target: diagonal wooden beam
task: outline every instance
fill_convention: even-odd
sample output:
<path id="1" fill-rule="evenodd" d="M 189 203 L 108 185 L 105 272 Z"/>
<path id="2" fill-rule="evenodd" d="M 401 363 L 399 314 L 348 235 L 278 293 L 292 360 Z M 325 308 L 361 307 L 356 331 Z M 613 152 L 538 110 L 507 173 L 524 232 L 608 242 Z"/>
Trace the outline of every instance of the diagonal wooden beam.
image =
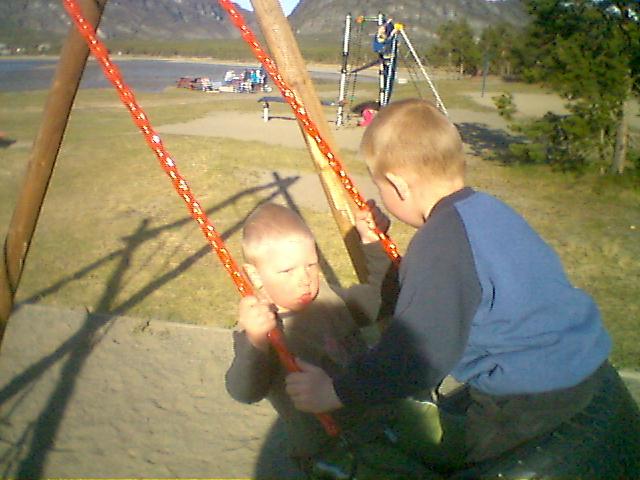
<path id="1" fill-rule="evenodd" d="M 272 58 L 275 62 L 283 78 L 302 102 L 321 135 L 333 152 L 338 153 L 321 104 L 290 26 L 283 12 L 278 0 L 251 0 L 252 5 Z M 330 168 L 324 156 L 319 150 L 315 141 L 310 141 L 303 127 L 300 127 L 334 218 L 346 247 L 355 271 L 360 281 L 366 281 L 367 271 L 360 240 L 354 225 L 353 214 L 356 207 L 344 190 L 334 171 Z"/>

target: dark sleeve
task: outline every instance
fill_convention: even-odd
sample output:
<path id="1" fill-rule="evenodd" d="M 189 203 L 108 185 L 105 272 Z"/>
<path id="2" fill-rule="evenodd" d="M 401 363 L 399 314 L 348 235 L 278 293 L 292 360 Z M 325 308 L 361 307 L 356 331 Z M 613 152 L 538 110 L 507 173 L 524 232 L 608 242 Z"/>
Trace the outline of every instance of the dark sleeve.
<path id="1" fill-rule="evenodd" d="M 373 242 L 375 243 L 364 244 L 362 245 L 366 260 L 368 272 L 367 284 L 380 288 L 387 272 L 391 265 L 391 261 L 383 247 L 381 242 Z"/>
<path id="2" fill-rule="evenodd" d="M 228 394 L 237 401 L 244 403 L 253 403 L 264 399 L 269 391 L 272 382 L 278 370 L 277 358 L 271 349 L 267 352 L 256 349 L 248 340 L 244 332 L 233 331 L 234 355 L 232 363 L 225 375 L 225 384 Z"/>
<path id="3" fill-rule="evenodd" d="M 456 210 L 451 208 L 421 228 L 413 239 L 400 268 L 400 290 L 394 312 L 378 343 L 369 351 L 355 358 L 344 373 L 333 379 L 336 392 L 344 405 L 372 404 L 410 396 L 434 387 L 455 367 L 462 355 L 467 343 L 471 323 L 481 298 L 481 289 L 472 254 L 464 226 Z"/>
<path id="4" fill-rule="evenodd" d="M 377 319 L 381 301 L 381 286 L 388 271 L 391 267 L 391 262 L 379 241 L 368 244 L 363 244 L 362 247 L 365 255 L 368 274 L 367 283 L 357 284 L 347 288 L 334 288 L 335 292 L 342 297 L 354 320 L 358 326 L 363 326 L 371 324 Z"/>

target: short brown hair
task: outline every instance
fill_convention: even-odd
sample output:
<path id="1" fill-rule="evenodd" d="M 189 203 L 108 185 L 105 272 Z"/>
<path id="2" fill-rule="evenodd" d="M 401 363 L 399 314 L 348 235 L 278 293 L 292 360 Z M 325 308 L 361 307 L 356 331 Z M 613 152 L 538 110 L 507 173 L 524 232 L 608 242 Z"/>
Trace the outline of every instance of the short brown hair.
<path id="1" fill-rule="evenodd" d="M 373 175 L 383 175 L 391 171 L 404 170 L 419 176 L 428 175 L 448 178 L 464 176 L 465 162 L 461 137 L 455 125 L 430 102 L 418 99 L 408 99 L 395 102 L 382 108 L 365 131 L 360 146 L 360 153 L 369 167 Z"/>
<path id="2" fill-rule="evenodd" d="M 273 203 L 266 203 L 257 207 L 247 218 L 243 226 L 242 235 L 242 250 L 246 262 L 254 264 L 260 257 L 265 247 L 272 243 L 294 236 L 301 236 L 314 240 L 313 234 L 302 218 L 294 211 L 286 207 Z"/>

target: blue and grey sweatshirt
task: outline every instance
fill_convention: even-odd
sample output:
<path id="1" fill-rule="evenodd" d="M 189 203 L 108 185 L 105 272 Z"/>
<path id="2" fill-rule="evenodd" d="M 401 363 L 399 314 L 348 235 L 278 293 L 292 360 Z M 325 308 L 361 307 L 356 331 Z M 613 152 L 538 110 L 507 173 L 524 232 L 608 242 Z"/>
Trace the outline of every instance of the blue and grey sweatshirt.
<path id="1" fill-rule="evenodd" d="M 336 392 L 345 405 L 375 403 L 413 395 L 436 386 L 448 373 L 486 394 L 501 395 L 547 392 L 577 385 L 597 369 L 609 355 L 611 344 L 596 305 L 589 295 L 571 285 L 556 254 L 525 221 L 521 216 L 496 198 L 465 188 L 440 201 L 411 241 L 399 270 L 400 290 L 391 321 L 376 345 L 353 361 L 347 371 L 333 379 Z"/>

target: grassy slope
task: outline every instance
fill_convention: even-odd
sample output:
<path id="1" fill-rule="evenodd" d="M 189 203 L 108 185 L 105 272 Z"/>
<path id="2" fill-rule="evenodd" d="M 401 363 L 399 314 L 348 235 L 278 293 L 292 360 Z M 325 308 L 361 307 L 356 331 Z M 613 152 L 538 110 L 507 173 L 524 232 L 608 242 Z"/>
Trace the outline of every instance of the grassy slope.
<path id="1" fill-rule="evenodd" d="M 122 107 L 111 91 L 80 91 L 17 296 L 17 301 L 39 301 L 54 305 L 185 322 L 226 326 L 232 325 L 238 295 L 175 194 Z M 593 294 L 603 310 L 606 323 L 615 340 L 614 362 L 619 366 L 640 368 L 640 333 L 638 327 L 640 296 L 640 193 L 598 177 L 574 177 L 550 172 L 544 167 L 506 167 L 489 161 L 476 161 L 469 170 L 470 183 L 511 203 L 558 251 L 574 283 Z M 311 172 L 310 162 L 302 151 L 250 142 L 166 135 L 162 138 L 219 231 L 226 237 L 232 252 L 238 255 L 238 230 L 243 218 L 258 201 L 272 197 L 276 191 L 273 185 L 261 184 L 243 169 L 256 168 L 256 159 L 266 165 Z M 13 147 L 0 150 L 0 233 L 4 236 L 46 95 L 42 92 L 25 94 L 0 93 L 0 122 L 7 137 L 18 141 Z M 255 101 L 231 100 L 172 89 L 164 93 L 139 95 L 139 99 L 155 125 L 198 117 L 212 110 L 255 110 Z M 302 211 L 318 236 L 320 247 L 344 285 L 354 281 L 344 250 L 325 214 Z M 469 107 L 461 92 L 470 87 L 462 82 L 443 82 L 438 84 L 448 106 Z M 404 247 L 412 231 L 396 224 L 391 234 Z M 344 159 L 354 173 L 364 169 L 348 154 Z M 334 85 L 320 84 L 321 95 L 330 95 Z"/>

